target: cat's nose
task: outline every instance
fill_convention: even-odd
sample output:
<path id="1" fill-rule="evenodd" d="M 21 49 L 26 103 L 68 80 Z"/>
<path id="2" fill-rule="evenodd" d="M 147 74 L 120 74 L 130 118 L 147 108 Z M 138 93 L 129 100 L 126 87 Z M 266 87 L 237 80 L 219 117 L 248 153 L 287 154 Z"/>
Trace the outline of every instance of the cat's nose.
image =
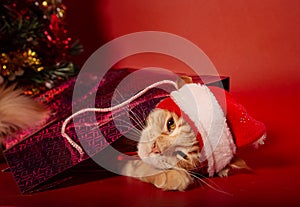
<path id="1" fill-rule="evenodd" d="M 157 153 L 161 153 L 158 147 L 156 142 L 154 142 L 152 148 L 151 152 L 154 153 L 159 154 Z"/>

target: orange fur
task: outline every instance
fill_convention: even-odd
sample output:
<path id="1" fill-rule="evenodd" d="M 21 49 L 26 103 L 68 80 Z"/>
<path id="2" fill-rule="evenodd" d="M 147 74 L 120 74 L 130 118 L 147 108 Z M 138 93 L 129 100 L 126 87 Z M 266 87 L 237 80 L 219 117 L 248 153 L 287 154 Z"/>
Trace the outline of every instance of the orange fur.
<path id="1" fill-rule="evenodd" d="M 141 160 L 132 162 L 124 166 L 123 171 L 126 175 L 136 177 L 145 182 L 151 183 L 157 187 L 166 190 L 175 190 L 184 191 L 193 181 L 192 176 L 188 171 L 198 169 L 200 165 L 199 159 L 200 151 L 197 139 L 191 127 L 183 118 L 179 117 L 174 113 L 161 109 L 156 109 L 148 115 L 146 122 L 146 126 L 142 131 L 140 140 L 138 144 L 138 154 Z M 192 79 L 188 77 L 183 77 L 177 81 L 178 88 L 182 87 L 185 83 L 191 83 Z M 168 129 L 167 124 L 171 117 L 175 124 L 171 131 Z M 185 157 L 181 157 L 176 154 L 177 149 L 179 151 L 184 151 Z"/>
<path id="2" fill-rule="evenodd" d="M 49 111 L 42 105 L 37 103 L 31 98 L 24 95 L 22 89 L 15 89 L 15 86 L 11 86 L 7 87 L 3 84 L 0 88 L 0 144 L 2 139 L 7 135 L 12 133 L 20 129 L 23 129 L 28 127 L 32 127 L 44 120 L 49 115 Z"/>
<path id="3" fill-rule="evenodd" d="M 184 191 L 193 181 L 192 176 L 188 171 L 198 169 L 200 165 L 199 159 L 200 151 L 196 137 L 192 129 L 185 120 L 173 113 L 162 109 L 157 109 L 149 114 L 146 126 L 142 132 L 141 138 L 138 144 L 138 153 L 141 159 L 142 160 L 137 160 L 124 166 L 123 171 L 127 176 L 137 177 L 141 180 L 145 182 L 151 183 L 155 186 L 164 190 L 175 190 Z M 172 131 L 168 131 L 167 122 L 172 117 L 176 126 Z M 176 150 L 183 151 L 188 157 L 182 158 L 176 154 Z"/>
<path id="4" fill-rule="evenodd" d="M 128 176 L 139 177 L 139 179 L 145 182 L 151 183 L 157 187 L 166 190 L 177 190 L 182 191 L 186 189 L 193 181 L 192 177 L 196 178 L 201 180 L 201 173 L 207 173 L 207 161 L 200 162 L 201 150 L 194 132 L 189 124 L 181 117 L 179 117 L 174 113 L 167 110 L 157 108 L 148 115 L 145 128 L 142 130 L 140 139 L 137 147 L 138 149 L 138 154 L 141 159 L 125 165 L 123 171 Z M 233 159 L 231 163 L 217 174 L 221 177 L 227 176 L 232 168 L 237 169 L 244 169 L 248 167 L 242 159 Z M 184 76 L 177 81 L 178 89 L 187 83 L 192 83 L 192 78 Z M 176 126 L 168 127 L 168 124 L 171 117 Z"/>

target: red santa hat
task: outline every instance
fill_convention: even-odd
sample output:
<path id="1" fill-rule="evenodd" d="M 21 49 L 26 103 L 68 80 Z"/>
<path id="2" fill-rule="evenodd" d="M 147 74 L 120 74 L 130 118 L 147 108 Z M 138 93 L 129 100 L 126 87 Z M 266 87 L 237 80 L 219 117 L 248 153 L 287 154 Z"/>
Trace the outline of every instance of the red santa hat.
<path id="1" fill-rule="evenodd" d="M 156 108 L 164 109 L 175 113 L 180 117 L 182 116 L 192 127 L 202 148 L 201 161 L 207 160 L 208 166 L 208 172 L 210 176 L 224 168 L 231 160 L 236 151 L 236 147 L 240 147 L 251 144 L 262 142 L 265 137 L 266 129 L 264 124 L 256 120 L 250 116 L 242 105 L 236 102 L 228 92 L 218 87 L 208 87 L 205 85 L 192 83 L 194 84 L 187 84 L 178 90 L 171 93 L 169 98 L 165 99 L 158 104 Z"/>

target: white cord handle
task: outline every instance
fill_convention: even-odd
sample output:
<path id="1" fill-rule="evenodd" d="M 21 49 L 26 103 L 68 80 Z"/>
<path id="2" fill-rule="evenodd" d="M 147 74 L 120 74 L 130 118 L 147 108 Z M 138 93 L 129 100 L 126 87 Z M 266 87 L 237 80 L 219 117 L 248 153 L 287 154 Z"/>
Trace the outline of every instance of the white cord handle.
<path id="1" fill-rule="evenodd" d="M 71 115 L 63 122 L 61 130 L 61 134 L 70 144 L 70 145 L 78 151 L 80 155 L 80 159 L 82 159 L 84 154 L 84 152 L 81 146 L 80 146 L 73 140 L 69 136 L 65 131 L 67 126 L 70 121 L 70 120 L 79 115 L 88 112 L 108 112 L 116 110 L 121 108 L 125 106 L 134 100 L 146 93 L 147 91 L 160 85 L 166 84 L 170 84 L 174 86 L 177 90 L 177 86 L 176 82 L 169 80 L 161 80 L 163 81 L 156 82 L 142 90 L 132 97 L 122 103 L 119 104 L 111 107 L 105 108 L 88 108 L 82 109 Z"/>

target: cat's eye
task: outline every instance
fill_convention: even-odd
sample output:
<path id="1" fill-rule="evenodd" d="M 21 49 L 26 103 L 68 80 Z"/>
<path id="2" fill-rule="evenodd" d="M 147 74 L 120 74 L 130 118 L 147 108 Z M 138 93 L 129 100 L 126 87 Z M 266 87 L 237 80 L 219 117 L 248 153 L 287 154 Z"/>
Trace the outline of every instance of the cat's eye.
<path id="1" fill-rule="evenodd" d="M 170 133 L 171 132 L 176 128 L 176 126 L 175 122 L 172 116 L 169 120 L 168 118 L 167 125 L 167 129 Z"/>

